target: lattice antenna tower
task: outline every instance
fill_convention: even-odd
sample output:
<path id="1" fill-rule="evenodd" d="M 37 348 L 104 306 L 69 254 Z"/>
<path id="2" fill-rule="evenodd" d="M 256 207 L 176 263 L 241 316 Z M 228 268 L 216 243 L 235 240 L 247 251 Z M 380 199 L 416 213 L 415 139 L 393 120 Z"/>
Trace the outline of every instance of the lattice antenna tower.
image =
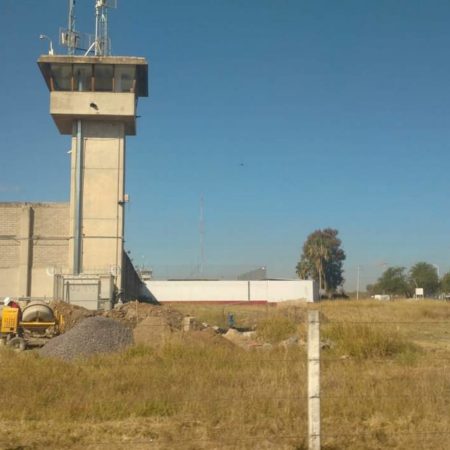
<path id="1" fill-rule="evenodd" d="M 59 41 L 60 45 L 67 47 L 67 51 L 68 55 L 74 55 L 76 49 L 79 49 L 81 35 L 75 31 L 75 6 L 76 0 L 68 0 L 68 20 L 67 29 L 60 28 L 59 37 Z"/>
<path id="2" fill-rule="evenodd" d="M 107 56 L 111 54 L 111 44 L 108 32 L 108 10 L 117 7 L 117 0 L 94 0 L 95 4 L 95 34 L 81 33 L 75 30 L 75 8 L 76 0 L 68 0 L 68 24 L 67 29 L 60 29 L 60 45 L 67 47 L 67 55 L 74 55 L 77 51 L 81 51 L 86 55 L 93 53 L 97 56 Z"/>
<path id="3" fill-rule="evenodd" d="M 85 52 L 90 45 L 93 39 L 92 35 L 85 33 L 81 33 L 75 30 L 75 10 L 76 0 L 68 0 L 68 20 L 66 29 L 60 27 L 59 34 L 59 42 L 61 46 L 67 47 L 67 55 L 75 55 L 76 51 L 80 51 Z"/>
<path id="4" fill-rule="evenodd" d="M 110 40 L 108 34 L 108 9 L 117 7 L 117 0 L 95 0 L 96 19 L 95 26 L 95 44 L 94 51 L 96 56 L 106 56 L 111 54 L 111 45 Z"/>
<path id="5" fill-rule="evenodd" d="M 204 199 L 203 194 L 200 199 L 200 211 L 199 224 L 200 246 L 200 257 L 199 272 L 202 276 L 203 275 L 205 259 L 205 251 L 204 247 L 205 243 L 205 231 L 204 208 Z"/>
<path id="6" fill-rule="evenodd" d="M 75 6 L 76 0 L 69 0 L 68 24 L 68 27 L 67 31 L 69 36 L 75 36 Z M 68 49 L 67 51 L 69 55 L 73 55 L 75 52 L 75 40 L 76 39 L 72 38 L 68 40 Z"/>

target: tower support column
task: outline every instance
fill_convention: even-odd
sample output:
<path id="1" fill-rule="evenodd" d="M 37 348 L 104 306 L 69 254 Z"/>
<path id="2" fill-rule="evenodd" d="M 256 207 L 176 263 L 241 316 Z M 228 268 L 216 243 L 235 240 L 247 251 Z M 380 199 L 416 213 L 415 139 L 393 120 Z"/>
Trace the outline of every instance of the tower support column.
<path id="1" fill-rule="evenodd" d="M 82 218 L 82 211 L 83 195 L 82 182 L 83 160 L 83 145 L 82 122 L 80 119 L 75 122 L 76 147 L 74 191 L 74 207 L 75 211 L 74 216 L 74 225 L 73 223 L 74 230 L 73 269 L 73 274 L 77 275 L 82 272 L 81 257 L 81 240 Z"/>

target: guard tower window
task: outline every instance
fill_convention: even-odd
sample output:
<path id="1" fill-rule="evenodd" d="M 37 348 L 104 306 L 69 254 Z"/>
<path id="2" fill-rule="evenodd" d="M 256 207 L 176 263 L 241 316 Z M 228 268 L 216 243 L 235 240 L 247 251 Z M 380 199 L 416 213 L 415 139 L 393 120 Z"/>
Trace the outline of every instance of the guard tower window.
<path id="1" fill-rule="evenodd" d="M 134 92 L 135 79 L 136 75 L 136 70 L 135 66 L 127 65 L 115 65 L 115 86 L 114 92 Z"/>
<path id="2" fill-rule="evenodd" d="M 102 92 L 113 92 L 113 65 L 100 64 L 95 66 L 95 91 Z"/>
<path id="3" fill-rule="evenodd" d="M 51 64 L 51 70 L 53 85 L 52 89 L 59 91 L 68 91 L 72 90 L 72 64 Z"/>
<path id="4" fill-rule="evenodd" d="M 92 66 L 88 64 L 75 64 L 73 67 L 74 82 L 73 89 L 75 91 L 92 91 Z"/>

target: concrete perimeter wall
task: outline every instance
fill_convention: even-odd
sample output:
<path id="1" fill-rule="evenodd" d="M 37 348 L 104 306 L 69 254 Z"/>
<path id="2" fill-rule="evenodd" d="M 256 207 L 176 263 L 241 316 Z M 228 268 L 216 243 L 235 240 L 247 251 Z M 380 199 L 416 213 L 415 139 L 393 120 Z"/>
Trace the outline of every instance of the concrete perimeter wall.
<path id="1" fill-rule="evenodd" d="M 309 302 L 318 301 L 318 293 L 316 284 L 310 280 L 278 280 L 244 281 L 224 281 L 170 280 L 164 281 L 150 280 L 145 283 L 152 295 L 160 302 L 266 302 L 280 302 L 292 300 L 303 300 Z"/>
<path id="2" fill-rule="evenodd" d="M 7 296 L 20 297 L 51 297 L 53 293 L 53 273 L 60 273 L 67 270 L 68 262 L 69 238 L 69 203 L 0 203 L 0 298 Z"/>
<path id="3" fill-rule="evenodd" d="M 132 262 L 125 251 L 123 254 L 123 260 L 122 283 L 123 293 L 121 299 L 124 302 L 136 300 L 151 303 L 157 303 L 153 296 L 151 294 L 146 285 L 139 276 Z"/>

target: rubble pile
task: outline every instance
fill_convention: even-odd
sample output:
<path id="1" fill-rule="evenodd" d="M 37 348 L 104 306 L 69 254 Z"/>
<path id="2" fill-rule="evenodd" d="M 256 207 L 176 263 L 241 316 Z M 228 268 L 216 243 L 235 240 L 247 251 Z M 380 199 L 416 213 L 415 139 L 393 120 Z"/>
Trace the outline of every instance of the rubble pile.
<path id="1" fill-rule="evenodd" d="M 148 318 L 154 318 L 152 321 L 159 324 L 163 324 L 171 330 L 181 330 L 184 316 L 181 312 L 173 309 L 169 306 L 162 306 L 143 303 L 136 301 L 132 301 L 121 305 L 118 305 L 112 310 L 101 312 L 104 317 L 112 318 L 134 326 Z"/>
<path id="2" fill-rule="evenodd" d="M 53 303 L 52 306 L 57 314 L 61 314 L 64 318 L 63 334 L 49 341 L 40 351 L 41 355 L 69 360 L 98 353 L 114 352 L 134 343 L 154 347 L 159 347 L 169 342 L 175 336 L 188 343 L 239 348 L 246 350 L 280 347 L 286 348 L 304 346 L 304 341 L 295 334 L 282 341 L 274 343 L 268 343 L 252 329 L 246 328 L 236 328 L 222 329 L 198 322 L 194 317 L 186 316 L 169 306 L 156 305 L 135 301 L 115 306 L 111 311 L 90 311 L 80 307 L 61 302 Z"/>

